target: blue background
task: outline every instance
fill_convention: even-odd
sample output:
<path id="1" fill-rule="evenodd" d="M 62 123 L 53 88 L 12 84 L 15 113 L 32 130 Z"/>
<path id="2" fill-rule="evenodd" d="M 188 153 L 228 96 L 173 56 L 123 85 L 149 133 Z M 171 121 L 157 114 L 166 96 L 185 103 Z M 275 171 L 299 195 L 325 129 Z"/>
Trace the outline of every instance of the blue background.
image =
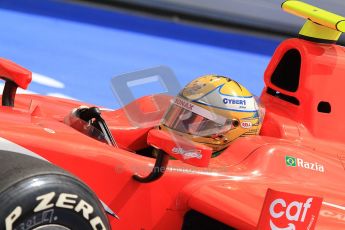
<path id="1" fill-rule="evenodd" d="M 275 48 L 279 44 L 279 40 L 270 39 L 229 32 L 170 21 L 113 10 L 46 0 L 2 0 L 0 4 L 0 56 L 14 61 L 36 73 L 55 79 L 52 84 L 47 83 L 35 78 L 29 87 L 30 91 L 46 95 L 63 95 L 88 102 L 111 108 L 115 108 L 119 106 L 111 91 L 110 84 L 110 79 L 114 76 L 124 73 L 160 65 L 166 65 L 173 69 L 180 83 L 184 85 L 198 76 L 211 73 L 229 76 L 246 86 L 249 90 L 258 95 L 263 87 L 263 73 Z M 152 86 L 152 92 L 148 92 L 145 86 L 142 92 L 136 94 L 152 94 L 156 89 Z"/>

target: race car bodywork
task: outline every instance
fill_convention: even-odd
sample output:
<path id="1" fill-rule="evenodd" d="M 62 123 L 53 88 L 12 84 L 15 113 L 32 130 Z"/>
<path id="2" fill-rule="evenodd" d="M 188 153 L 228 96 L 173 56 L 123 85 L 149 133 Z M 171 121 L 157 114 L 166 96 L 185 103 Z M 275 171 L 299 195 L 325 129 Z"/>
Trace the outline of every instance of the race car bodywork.
<path id="1" fill-rule="evenodd" d="M 265 116 L 260 136 L 240 137 L 218 156 L 210 159 L 207 167 L 197 167 L 178 160 L 169 160 L 163 176 L 147 184 L 133 179 L 133 175 L 148 175 L 151 171 L 157 159 L 147 156 L 143 150 L 151 148 L 147 141 L 149 131 L 158 125 L 173 97 L 165 95 L 153 95 L 140 98 L 116 111 L 100 109 L 101 115 L 106 127 L 114 138 L 115 145 L 110 144 L 104 137 L 107 130 L 103 130 L 103 139 L 92 132 L 84 132 L 85 124 L 75 125 L 68 121 L 71 113 L 81 106 L 94 107 L 81 102 L 38 95 L 16 95 L 13 108 L 9 99 L 7 104 L 3 102 L 0 114 L 0 131 L 1 141 L 11 147 L 12 151 L 46 160 L 77 177 L 91 188 L 108 209 L 118 215 L 120 219 L 107 215 L 112 229 L 196 229 L 201 228 L 224 229 L 228 228 L 247 229 L 269 229 L 267 225 L 257 225 L 264 216 L 268 216 L 276 227 L 279 219 L 286 218 L 288 225 L 280 225 L 278 229 L 298 224 L 306 218 L 313 218 L 307 208 L 322 200 L 321 210 L 317 211 L 311 222 L 306 223 L 319 229 L 345 229 L 345 144 L 344 126 L 342 122 L 344 111 L 342 89 L 345 82 L 343 75 L 345 68 L 345 48 L 334 44 L 297 38 L 285 40 L 277 49 L 265 73 L 265 86 L 259 99 L 265 109 Z M 25 89 L 30 81 L 29 73 L 8 64 L 5 60 L 1 60 L 3 78 Z M 294 202 L 294 207 L 281 195 L 279 203 L 267 212 L 263 207 L 268 189 L 289 194 Z M 133 122 L 128 113 L 134 113 L 141 118 L 142 125 Z M 69 205 L 75 212 L 86 213 L 77 208 L 78 203 L 70 201 Z M 306 199 L 297 203 L 301 195 L 305 195 Z M 47 201 L 53 207 L 58 206 L 58 202 L 52 203 Z M 13 90 L 8 90 L 14 98 Z M 8 218 L 14 223 L 16 218 Z M 308 197 L 315 199 L 308 201 Z"/>

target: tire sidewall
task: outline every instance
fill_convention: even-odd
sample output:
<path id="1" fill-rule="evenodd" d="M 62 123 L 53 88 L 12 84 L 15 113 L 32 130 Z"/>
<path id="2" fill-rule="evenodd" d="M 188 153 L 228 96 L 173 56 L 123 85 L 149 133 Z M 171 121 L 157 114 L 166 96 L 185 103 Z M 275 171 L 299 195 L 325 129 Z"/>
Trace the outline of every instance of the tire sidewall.
<path id="1" fill-rule="evenodd" d="M 19 230 L 23 229 L 27 230 L 34 229 L 40 226 L 45 226 L 54 225 L 63 226 L 69 229 L 93 229 L 97 230 L 110 229 L 106 215 L 97 197 L 85 185 L 75 178 L 66 175 L 52 174 L 40 175 L 25 179 L 11 186 L 0 194 L 0 216 L 1 224 L 5 230 Z"/>

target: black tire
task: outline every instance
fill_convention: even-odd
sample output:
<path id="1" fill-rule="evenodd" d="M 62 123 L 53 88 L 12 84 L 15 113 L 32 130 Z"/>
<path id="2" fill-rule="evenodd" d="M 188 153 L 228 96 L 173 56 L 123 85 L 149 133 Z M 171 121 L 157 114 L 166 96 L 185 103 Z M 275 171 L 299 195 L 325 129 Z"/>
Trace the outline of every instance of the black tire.
<path id="1" fill-rule="evenodd" d="M 7 162 L 5 163 L 0 163 L 0 181 L 0 213 L 1 229 L 10 230 L 29 230 L 33 229 L 42 230 L 58 230 L 75 229 L 86 230 L 93 229 L 97 230 L 110 229 L 106 215 L 100 202 L 93 192 L 84 184 L 74 177 L 47 162 L 32 157 L 15 153 L 0 151 L 0 162 Z"/>

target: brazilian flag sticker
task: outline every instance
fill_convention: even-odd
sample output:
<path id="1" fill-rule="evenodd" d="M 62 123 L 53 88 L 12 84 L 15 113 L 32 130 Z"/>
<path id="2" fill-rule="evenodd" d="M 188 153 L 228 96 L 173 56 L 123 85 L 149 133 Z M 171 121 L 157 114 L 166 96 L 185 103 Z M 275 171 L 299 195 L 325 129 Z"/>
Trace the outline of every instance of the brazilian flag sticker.
<path id="1" fill-rule="evenodd" d="M 296 167 L 296 158 L 294 157 L 289 156 L 285 156 L 285 162 L 287 166 L 292 167 Z"/>

